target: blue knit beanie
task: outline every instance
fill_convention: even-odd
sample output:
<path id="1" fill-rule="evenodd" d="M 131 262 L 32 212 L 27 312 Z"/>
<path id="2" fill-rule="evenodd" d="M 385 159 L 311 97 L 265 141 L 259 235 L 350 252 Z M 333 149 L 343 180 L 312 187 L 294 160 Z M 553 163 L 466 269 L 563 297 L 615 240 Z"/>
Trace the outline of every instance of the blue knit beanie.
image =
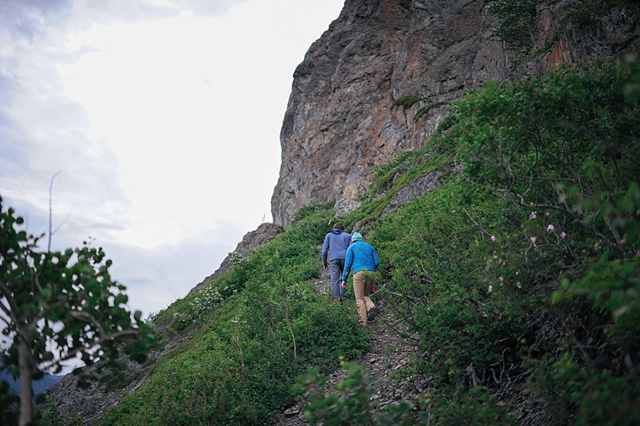
<path id="1" fill-rule="evenodd" d="M 352 235 L 351 241 L 361 241 L 363 239 L 361 234 L 358 232 L 354 232 Z"/>

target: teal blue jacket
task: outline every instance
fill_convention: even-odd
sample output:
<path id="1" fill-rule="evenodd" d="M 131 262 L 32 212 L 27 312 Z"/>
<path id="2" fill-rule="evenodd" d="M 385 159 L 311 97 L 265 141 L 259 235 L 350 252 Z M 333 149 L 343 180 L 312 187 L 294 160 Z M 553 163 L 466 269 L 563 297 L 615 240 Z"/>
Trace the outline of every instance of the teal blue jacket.
<path id="1" fill-rule="evenodd" d="M 360 240 L 361 241 L 356 241 L 350 245 L 346 252 L 345 265 L 342 277 L 342 281 L 346 281 L 349 272 L 353 267 L 353 272 L 354 274 L 360 271 L 365 270 L 375 272 L 379 264 L 379 259 L 376 250 L 372 245 Z"/>

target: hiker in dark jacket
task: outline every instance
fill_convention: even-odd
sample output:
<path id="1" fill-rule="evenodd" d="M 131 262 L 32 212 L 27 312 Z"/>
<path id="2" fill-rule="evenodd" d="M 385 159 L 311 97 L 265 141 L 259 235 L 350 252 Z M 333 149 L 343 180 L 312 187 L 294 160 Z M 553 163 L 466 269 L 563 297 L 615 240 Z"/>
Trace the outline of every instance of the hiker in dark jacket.
<path id="1" fill-rule="evenodd" d="M 340 300 L 344 295 L 344 289 L 341 285 L 341 276 L 344 268 L 346 251 L 350 244 L 351 234 L 344 232 L 344 226 L 341 222 L 337 222 L 334 226 L 333 230 L 326 235 L 321 253 L 323 265 L 325 270 L 328 268 L 327 257 L 327 252 L 329 252 L 329 259 L 331 275 L 332 295 L 333 300 Z"/>
<path id="2" fill-rule="evenodd" d="M 375 248 L 371 245 L 363 241 L 362 235 L 358 232 L 354 232 L 352 238 L 352 244 L 348 249 L 346 255 L 345 265 L 342 277 L 342 286 L 346 288 L 346 281 L 350 271 L 353 269 L 353 283 L 355 296 L 361 323 L 363 325 L 367 325 L 367 321 L 373 320 L 378 313 L 378 309 L 371 300 L 369 296 L 374 283 L 373 277 L 370 273 L 375 273 L 379 264 L 379 259 Z"/>

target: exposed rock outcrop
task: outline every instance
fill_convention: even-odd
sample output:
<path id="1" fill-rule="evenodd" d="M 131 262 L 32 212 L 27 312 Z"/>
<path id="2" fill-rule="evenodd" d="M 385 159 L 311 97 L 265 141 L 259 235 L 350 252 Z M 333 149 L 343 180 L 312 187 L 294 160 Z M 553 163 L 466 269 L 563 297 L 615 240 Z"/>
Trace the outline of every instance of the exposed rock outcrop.
<path id="1" fill-rule="evenodd" d="M 46 411 L 51 403 L 55 405 L 61 419 L 65 419 L 65 424 L 69 422 L 78 414 L 82 420 L 82 425 L 92 425 L 101 419 L 111 408 L 120 403 L 123 397 L 133 392 L 143 385 L 146 379 L 145 374 L 140 374 L 143 366 L 124 357 L 120 361 L 126 363 L 130 380 L 124 384 L 117 385 L 109 389 L 102 383 L 93 382 L 87 389 L 80 388 L 78 384 L 78 377 L 71 373 L 66 375 L 59 381 L 44 391 L 45 403 L 40 406 Z M 187 333 L 177 334 L 164 345 L 151 349 L 147 355 L 151 363 L 188 341 L 198 329 L 193 329 Z M 94 374 L 100 376 L 97 372 L 98 364 L 85 367 L 87 373 Z M 156 330 L 162 332 L 166 331 L 166 327 L 162 327 L 162 330 Z M 108 375 L 105 379 L 109 379 Z"/>
<path id="2" fill-rule="evenodd" d="M 346 0 L 343 11 L 319 40 L 314 43 L 295 71 L 293 85 L 281 132 L 282 161 L 279 180 L 272 196 L 273 222 L 287 228 L 294 212 L 314 200 L 324 202 L 355 199 L 367 190 L 374 168 L 407 149 L 422 147 L 446 113 L 446 104 L 461 97 L 464 90 L 479 89 L 485 81 L 493 79 L 514 79 L 529 75 L 534 77 L 558 62 L 581 63 L 589 57 L 615 57 L 637 48 L 638 40 L 633 41 L 634 21 L 620 9 L 614 9 L 598 21 L 585 25 L 571 25 L 559 31 L 566 9 L 579 3 L 574 0 L 540 2 L 538 8 L 541 30 L 539 44 L 541 48 L 548 42 L 553 47 L 531 61 L 515 65 L 516 52 L 506 50 L 502 42 L 492 36 L 492 29 L 498 25 L 497 18 L 487 11 L 487 0 Z M 421 96 L 424 100 L 410 108 L 390 108 L 393 101 L 407 95 Z M 429 104 L 439 105 L 417 120 L 413 118 L 417 110 Z"/>
<path id="3" fill-rule="evenodd" d="M 249 258 L 253 252 L 257 250 L 266 244 L 274 237 L 283 232 L 283 227 L 270 223 L 262 223 L 256 230 L 248 232 L 238 244 L 235 250 L 228 255 L 222 262 L 219 268 L 211 275 L 207 277 L 200 283 L 195 286 L 189 293 L 190 294 L 202 288 L 208 283 L 217 278 L 222 276 L 233 269 L 234 263 L 238 257 L 243 258 Z"/>

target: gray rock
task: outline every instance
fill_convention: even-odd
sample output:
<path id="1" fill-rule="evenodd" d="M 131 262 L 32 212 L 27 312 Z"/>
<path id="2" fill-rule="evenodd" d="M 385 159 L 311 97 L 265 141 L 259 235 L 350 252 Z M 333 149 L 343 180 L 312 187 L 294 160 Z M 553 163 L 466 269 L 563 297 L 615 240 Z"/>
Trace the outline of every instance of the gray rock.
<path id="1" fill-rule="evenodd" d="M 439 177 L 446 172 L 439 169 L 439 171 L 430 172 L 425 176 L 413 182 L 406 187 L 400 190 L 396 196 L 384 209 L 380 217 L 383 218 L 393 211 L 405 204 L 418 198 L 439 186 Z"/>
<path id="2" fill-rule="evenodd" d="M 587 26 L 572 25 L 559 33 L 560 19 L 578 0 L 542 1 L 538 6 L 542 32 L 535 48 L 541 48 L 558 34 L 558 39 L 547 52 L 532 61 L 515 64 L 516 53 L 505 49 L 504 44 L 492 36 L 492 29 L 498 25 L 497 18 L 487 11 L 489 1 L 443 0 L 346 0 L 342 13 L 313 45 L 295 71 L 291 94 L 281 130 L 282 161 L 279 180 L 272 195 L 272 213 L 276 224 L 287 228 L 295 211 L 313 201 L 355 200 L 367 190 L 373 176 L 373 166 L 381 165 L 407 149 L 423 147 L 448 110 L 446 104 L 463 96 L 465 90 L 480 89 L 485 81 L 496 79 L 517 79 L 527 76 L 538 77 L 547 69 L 559 62 L 582 63 L 589 57 L 619 57 L 639 47 L 638 37 L 629 39 L 633 31 L 633 18 L 621 8 L 615 8 L 599 21 Z M 416 95 L 425 99 L 406 110 L 402 107 L 390 109 L 393 101 L 407 95 Z M 415 120 L 415 113 L 424 106 L 440 102 L 444 103 Z"/>
<path id="3" fill-rule="evenodd" d="M 336 217 L 342 219 L 346 217 L 350 212 L 356 210 L 363 203 L 353 199 L 342 199 L 334 204 L 334 209 L 336 213 Z"/>

